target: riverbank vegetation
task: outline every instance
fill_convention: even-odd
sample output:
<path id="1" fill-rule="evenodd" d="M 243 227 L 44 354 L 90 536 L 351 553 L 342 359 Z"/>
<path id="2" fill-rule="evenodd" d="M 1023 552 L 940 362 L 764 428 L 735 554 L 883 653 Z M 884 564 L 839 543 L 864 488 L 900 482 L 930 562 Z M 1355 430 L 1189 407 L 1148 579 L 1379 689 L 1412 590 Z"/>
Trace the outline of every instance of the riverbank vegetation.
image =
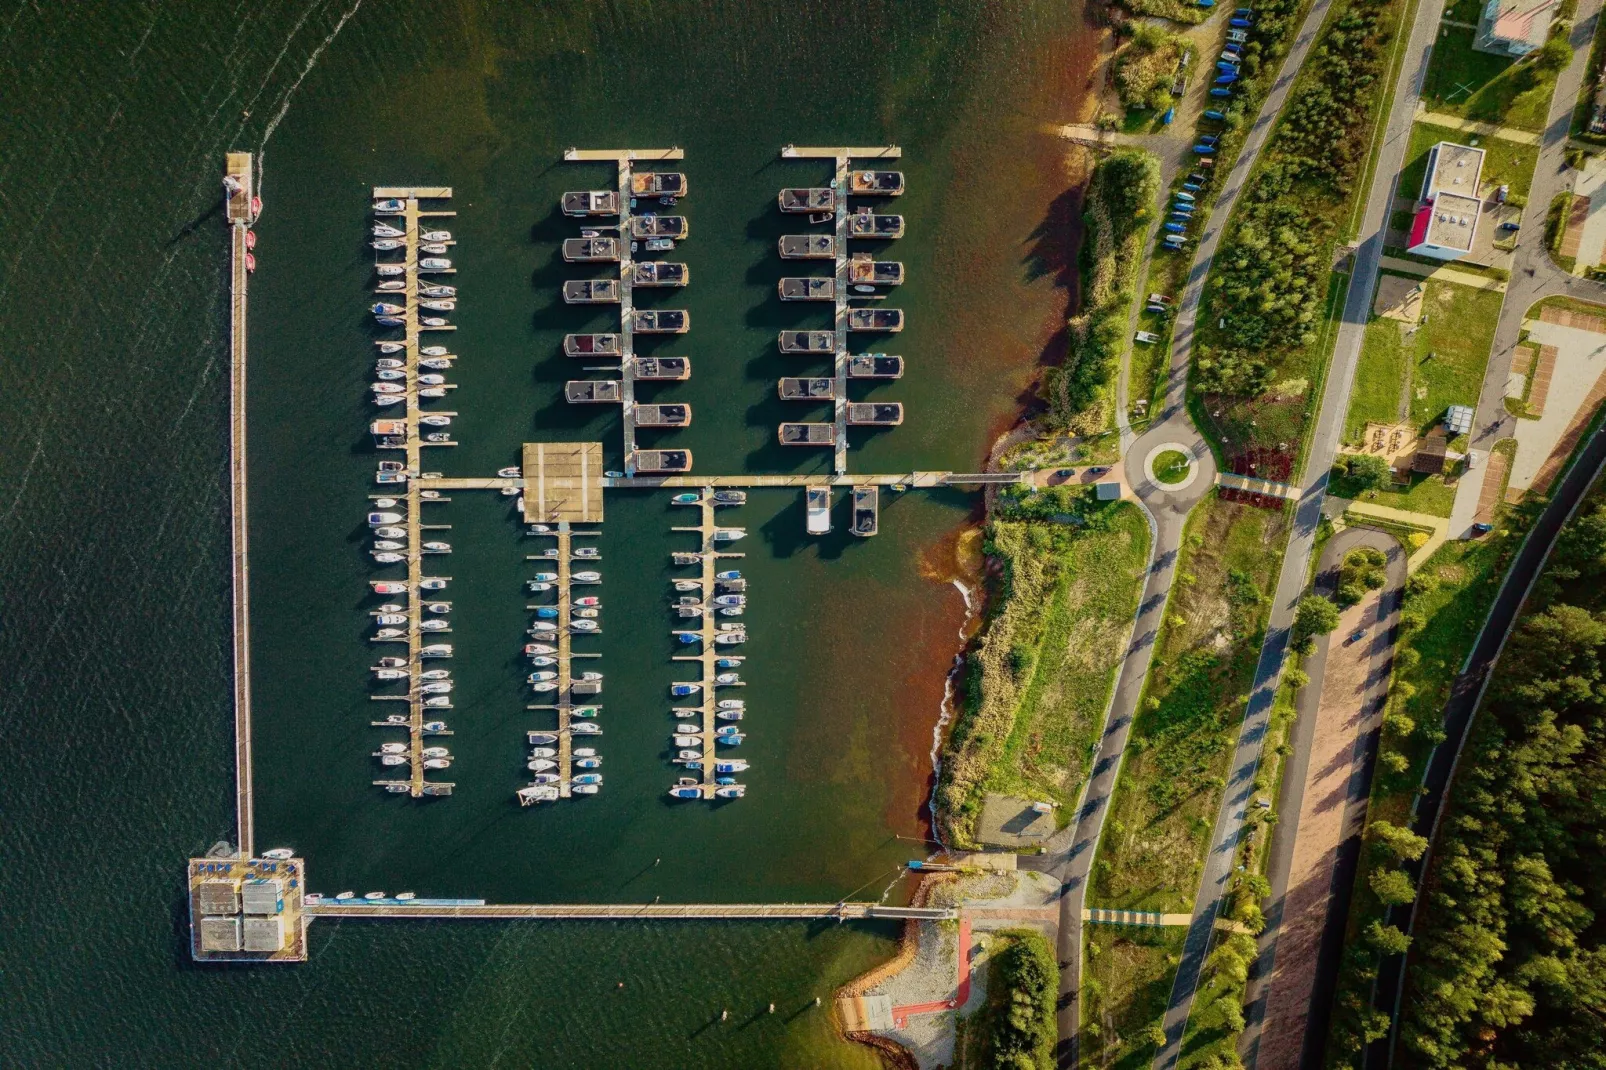
<path id="1" fill-rule="evenodd" d="M 1599 756 L 1606 750 L 1606 528 L 1606 508 L 1599 495 L 1565 530 L 1495 671 L 1451 788 L 1416 927 L 1400 1021 L 1401 1054 L 1420 1067 L 1548 1067 L 1593 1065 L 1606 1048 L 1606 934 L 1595 920 L 1606 913 L 1606 803 Z M 1404 898 L 1413 889 L 1399 869 L 1378 868 L 1371 885 Z M 1394 949 L 1404 950 L 1400 936 L 1391 938 Z"/>
<path id="2" fill-rule="evenodd" d="M 1191 381 L 1196 421 L 1221 445 L 1229 467 L 1287 479 L 1297 465 L 1305 422 L 1325 372 L 1330 320 L 1343 287 L 1334 285 L 1332 265 L 1344 218 L 1360 191 L 1356 178 L 1365 169 L 1389 45 L 1407 0 L 1336 0 L 1320 43 L 1304 64 L 1283 115 L 1246 186 L 1213 267 L 1207 289 Z"/>
<path id="3" fill-rule="evenodd" d="M 1287 514 L 1225 500 L 1213 494 L 1190 515 L 1170 600 L 1093 869 L 1090 906 L 1182 913 L 1190 910 L 1258 658 L 1270 601 L 1264 586 L 1275 576 L 1287 534 Z"/>
<path id="4" fill-rule="evenodd" d="M 1119 0 L 1119 5 L 1136 16 L 1153 16 L 1184 24 L 1196 24 L 1202 22 L 1211 12 L 1207 9 L 1198 6 L 1190 0 Z"/>
<path id="5" fill-rule="evenodd" d="M 1186 39 L 1168 32 L 1156 23 L 1133 24 L 1129 40 L 1120 47 L 1115 55 L 1113 80 L 1121 103 L 1129 110 L 1146 110 L 1160 115 L 1174 106 L 1172 91 L 1183 59 L 1192 49 Z"/>
<path id="6" fill-rule="evenodd" d="M 996 586 L 988 622 L 968 657 L 956 720 L 944 752 L 937 796 L 943 839 L 955 847 L 974 847 L 977 821 L 986 793 L 994 791 L 1058 804 L 1065 820 L 1084 780 L 1141 592 L 1151 536 L 1142 511 L 1128 503 L 1097 503 L 1086 489 L 1060 487 L 1029 494 L 1017 487 L 1000 496 L 984 542 Z"/>
<path id="7" fill-rule="evenodd" d="M 1063 364 L 1048 371 L 1042 388 L 1049 405 L 1050 423 L 1055 428 L 1086 436 L 1107 430 L 1114 425 L 1114 381 L 1120 357 L 1128 342 L 1128 326 L 1135 297 L 1136 275 L 1148 226 L 1154 217 L 1160 177 L 1159 163 L 1153 155 L 1137 150 L 1120 150 L 1103 157 L 1095 167 L 1084 199 L 1084 231 L 1080 257 L 1082 284 L 1080 312 L 1069 320 L 1067 356 Z"/>

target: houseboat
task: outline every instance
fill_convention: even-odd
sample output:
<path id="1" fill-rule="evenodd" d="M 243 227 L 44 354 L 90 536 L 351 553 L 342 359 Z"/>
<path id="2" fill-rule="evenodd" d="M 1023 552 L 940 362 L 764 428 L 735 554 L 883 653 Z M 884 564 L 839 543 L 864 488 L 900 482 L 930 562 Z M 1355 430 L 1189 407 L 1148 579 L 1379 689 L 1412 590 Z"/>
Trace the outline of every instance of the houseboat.
<path id="1" fill-rule="evenodd" d="M 854 378 L 897 379 L 903 375 L 903 360 L 902 356 L 875 353 L 850 356 L 848 360 L 848 377 Z"/>
<path id="2" fill-rule="evenodd" d="M 878 487 L 873 485 L 855 486 L 852 491 L 852 521 L 850 530 L 853 535 L 861 537 L 874 536 L 878 531 L 879 494 Z"/>
<path id="3" fill-rule="evenodd" d="M 687 190 L 687 181 L 685 173 L 673 172 L 633 172 L 630 177 L 630 193 L 636 197 L 649 196 L 672 197 L 686 196 Z"/>
<path id="4" fill-rule="evenodd" d="M 620 208 L 618 191 L 611 190 L 587 191 L 567 192 L 563 194 L 560 203 L 563 214 L 577 217 L 618 215 Z"/>
<path id="5" fill-rule="evenodd" d="M 881 286 L 900 285 L 904 280 L 904 264 L 896 261 L 875 261 L 867 253 L 853 255 L 848 264 L 848 280 L 850 284 L 860 285 Z"/>
<path id="6" fill-rule="evenodd" d="M 691 373 L 689 357 L 663 357 L 659 358 L 634 358 L 635 377 L 644 380 L 684 380 L 689 378 Z"/>
<path id="7" fill-rule="evenodd" d="M 901 403 L 891 402 L 848 403 L 846 419 L 849 425 L 862 426 L 897 426 L 903 422 L 903 409 Z"/>
<path id="8" fill-rule="evenodd" d="M 780 299 L 784 301 L 830 301 L 836 298 L 836 279 L 828 277 L 787 277 L 779 280 L 777 287 Z"/>
<path id="9" fill-rule="evenodd" d="M 633 330 L 638 333 L 684 333 L 689 330 L 689 314 L 684 310 L 644 310 L 638 309 L 633 312 L 631 321 Z"/>
<path id="10" fill-rule="evenodd" d="M 811 378 L 800 378 L 786 377 L 779 380 L 778 389 L 779 397 L 784 400 L 821 401 L 835 399 L 835 379 L 823 377 Z"/>
<path id="11" fill-rule="evenodd" d="M 691 405 L 682 403 L 670 403 L 668 404 L 636 404 L 635 409 L 635 421 L 638 427 L 676 428 L 688 426 L 692 421 Z"/>
<path id="12" fill-rule="evenodd" d="M 619 303 L 621 299 L 620 282 L 612 279 L 600 279 L 596 280 L 568 280 L 563 285 L 563 298 L 566 303 L 579 304 Z"/>
<path id="13" fill-rule="evenodd" d="M 819 423 L 790 422 L 780 424 L 778 430 L 778 440 L 781 445 L 792 446 L 835 446 L 835 424 Z"/>
<path id="14" fill-rule="evenodd" d="M 579 380 L 565 382 L 565 399 L 571 403 L 619 403 L 621 399 L 620 383 L 615 380 Z"/>
<path id="15" fill-rule="evenodd" d="M 779 255 L 783 259 L 832 259 L 835 255 L 835 236 L 828 234 L 797 234 L 781 236 L 778 240 Z"/>
<path id="16" fill-rule="evenodd" d="M 632 284 L 641 287 L 663 287 L 686 286 L 689 281 L 689 269 L 686 264 L 658 261 L 645 261 L 632 263 L 629 270 Z"/>
<path id="17" fill-rule="evenodd" d="M 562 245 L 563 259 L 568 262 L 613 262 L 620 260 L 620 246 L 619 239 L 615 237 L 605 237 L 585 238 L 566 238 Z"/>
<path id="18" fill-rule="evenodd" d="M 603 333 L 594 334 L 567 334 L 564 340 L 564 352 L 567 357 L 617 357 L 621 355 L 621 338 L 619 334 Z"/>
<path id="19" fill-rule="evenodd" d="M 848 331 L 871 331 L 898 332 L 903 329 L 904 319 L 902 310 L 897 309 L 867 308 L 855 308 L 848 311 Z"/>
<path id="20" fill-rule="evenodd" d="M 821 188 L 794 188 L 782 189 L 777 197 L 781 212 L 804 214 L 827 212 L 834 212 L 836 205 L 836 195 L 834 189 L 827 187 Z"/>
<path id="21" fill-rule="evenodd" d="M 831 331 L 781 331 L 779 335 L 779 349 L 782 353 L 805 354 L 828 354 L 834 352 L 835 336 Z"/>
<path id="22" fill-rule="evenodd" d="M 685 238 L 689 230 L 686 217 L 676 216 L 662 216 L 651 214 L 630 217 L 630 236 L 635 239 L 666 239 L 677 240 Z"/>
<path id="23" fill-rule="evenodd" d="M 849 193 L 853 195 L 870 196 L 898 196 L 904 192 L 905 186 L 903 172 L 891 171 L 856 170 L 849 173 Z"/>
<path id="24" fill-rule="evenodd" d="M 670 474 L 690 472 L 692 465 L 692 454 L 690 450 L 678 449 L 638 450 L 633 453 L 636 473 L 655 474 Z"/>
<path id="25" fill-rule="evenodd" d="M 849 236 L 853 238 L 868 239 L 894 239 L 902 237 L 904 233 L 904 221 L 902 215 L 880 214 L 873 213 L 868 209 L 862 209 L 849 216 Z"/>

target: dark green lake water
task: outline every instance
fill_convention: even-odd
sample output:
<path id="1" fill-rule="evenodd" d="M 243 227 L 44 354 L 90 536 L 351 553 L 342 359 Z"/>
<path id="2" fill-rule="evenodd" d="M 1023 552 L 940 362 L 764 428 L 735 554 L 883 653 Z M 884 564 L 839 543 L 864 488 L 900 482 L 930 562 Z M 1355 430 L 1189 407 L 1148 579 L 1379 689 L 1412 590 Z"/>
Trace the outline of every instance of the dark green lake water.
<path id="1" fill-rule="evenodd" d="M 805 539 L 798 495 L 760 492 L 730 518 L 747 527 L 749 798 L 726 808 L 667 806 L 668 550 L 685 543 L 664 495 L 610 494 L 603 531 L 606 790 L 597 798 L 521 812 L 513 803 L 531 714 L 519 656 L 528 550 L 501 497 L 460 493 L 433 518 L 451 524 L 456 696 L 452 799 L 424 806 L 371 789 L 363 497 L 370 489 L 367 201 L 376 182 L 454 186 L 458 448 L 434 455 L 447 475 L 489 475 L 533 439 L 601 440 L 618 464 L 618 414 L 562 405 L 561 333 L 606 321 L 561 306 L 557 194 L 604 183 L 609 167 L 560 163 L 563 147 L 683 146 L 691 287 L 650 302 L 691 309 L 693 331 L 661 349 L 693 357 L 694 379 L 659 392 L 694 405 L 695 425 L 665 439 L 694 449 L 699 472 L 822 470 L 830 455 L 774 447 L 775 378 L 809 365 L 775 355 L 774 331 L 826 319 L 774 300 L 777 188 L 824 181 L 829 164 L 779 161 L 780 144 L 902 144 L 909 237 L 891 247 L 911 278 L 895 297 L 910 326 L 883 348 L 906 356 L 908 375 L 875 393 L 906 403 L 902 428 L 854 437 L 851 470 L 973 469 L 1011 415 L 1064 314 L 1069 177 L 1050 126 L 1076 118 L 1091 39 L 1074 7 L 1045 2 L 888 4 L 368 4 L 301 3 L 54 5 L 5 15 L 0 166 L 0 661 L 10 676 L 0 709 L 14 764 L 0 785 L 3 836 L 0 1061 L 10 1065 L 867 1066 L 873 1055 L 840 1042 L 812 1001 L 888 954 L 896 932 L 888 926 L 315 924 L 304 967 L 202 970 L 187 963 L 182 861 L 232 832 L 227 475 L 226 256 L 217 185 L 224 150 L 265 151 L 251 315 L 252 535 L 258 846 L 295 845 L 319 891 L 379 888 L 503 901 L 831 899 L 880 893 L 923 836 L 932 729 L 964 612 L 947 575 L 953 535 L 975 510 L 969 495 L 914 493 L 884 501 L 880 537 Z"/>

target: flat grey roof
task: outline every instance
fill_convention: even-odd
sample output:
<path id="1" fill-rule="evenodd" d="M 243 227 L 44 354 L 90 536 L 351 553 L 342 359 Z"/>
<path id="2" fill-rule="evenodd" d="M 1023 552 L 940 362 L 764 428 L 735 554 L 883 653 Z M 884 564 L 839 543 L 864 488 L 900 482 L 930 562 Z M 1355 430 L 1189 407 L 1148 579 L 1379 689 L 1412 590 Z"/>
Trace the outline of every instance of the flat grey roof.
<path id="1" fill-rule="evenodd" d="M 1431 219 L 1426 236 L 1428 242 L 1439 247 L 1469 251 L 1472 246 L 1474 233 L 1481 205 L 1475 197 L 1442 192 L 1434 200 Z"/>

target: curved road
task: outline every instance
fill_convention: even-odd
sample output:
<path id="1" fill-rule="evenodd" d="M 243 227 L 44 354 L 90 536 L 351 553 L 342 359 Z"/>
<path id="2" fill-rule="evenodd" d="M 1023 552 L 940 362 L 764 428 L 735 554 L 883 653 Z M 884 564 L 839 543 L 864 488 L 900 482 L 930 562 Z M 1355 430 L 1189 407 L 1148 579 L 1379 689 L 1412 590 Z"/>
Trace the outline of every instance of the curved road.
<path id="1" fill-rule="evenodd" d="M 1153 1062 L 1155 1070 L 1174 1068 L 1214 923 L 1227 887 L 1260 756 L 1260 750 L 1283 667 L 1295 607 L 1304 590 L 1329 473 L 1339 445 L 1378 274 L 1397 178 L 1403 167 L 1420 92 L 1445 0 L 1422 0 L 1410 32 L 1393 104 L 1383 128 L 1376 164 L 1361 221 L 1359 243 L 1321 403 L 1309 431 L 1309 448 L 1301 491 L 1259 661 L 1206 860 L 1181 961 L 1164 1018 L 1166 1041 Z M 1302 30 L 1302 41 L 1318 32 L 1323 5 L 1317 3 Z M 1291 78 L 1285 65 L 1283 80 Z"/>
<path id="2" fill-rule="evenodd" d="M 1054 873 L 1062 881 L 1057 951 L 1062 971 L 1058 1010 L 1058 1066 L 1073 1067 L 1077 1061 L 1078 999 L 1082 953 L 1081 917 L 1088 878 L 1148 669 L 1170 590 L 1187 515 L 1215 484 L 1216 466 L 1208 444 L 1193 425 L 1186 408 L 1186 386 L 1196 322 L 1206 277 L 1231 218 L 1232 210 L 1290 92 L 1297 73 L 1313 45 L 1332 0 L 1315 0 L 1212 208 L 1211 219 L 1198 244 L 1179 305 L 1162 412 L 1124 454 L 1128 477 L 1151 520 L 1154 540 L 1146 583 L 1090 776 L 1073 824 L 1049 841 L 1046 853 L 1032 860 L 1032 867 Z M 1162 446 L 1177 446 L 1194 456 L 1196 475 L 1184 488 L 1164 488 L 1145 478 L 1145 461 Z"/>
<path id="3" fill-rule="evenodd" d="M 1479 397 L 1470 448 L 1485 454 L 1499 441 L 1515 434 L 1515 420 L 1508 417 L 1504 404 L 1511 363 L 1528 308 L 1547 296 L 1565 295 L 1606 304 L 1606 285 L 1567 274 L 1550 258 L 1545 238 L 1547 212 L 1553 199 L 1572 185 L 1565 159 L 1572 114 L 1584 82 L 1590 50 L 1602 7 L 1602 0 L 1581 0 L 1569 38 L 1575 58 L 1558 77 L 1512 265 L 1512 270 Z M 1451 518 L 1450 538 L 1470 538 L 1483 482 L 1481 478 L 1461 480 Z"/>
<path id="4" fill-rule="evenodd" d="M 1376 752 L 1377 730 L 1387 696 L 1407 567 L 1406 553 L 1393 536 L 1374 528 L 1352 527 L 1329 540 L 1318 563 L 1317 588 L 1331 594 L 1343 556 L 1362 545 L 1378 548 L 1387 556 L 1385 589 L 1364 617 L 1368 631 L 1360 695 L 1339 693 L 1336 687 L 1355 687 L 1357 659 L 1341 655 L 1334 667 L 1338 677 L 1329 680 L 1327 664 L 1334 636 L 1322 636 L 1303 666 L 1313 682 L 1301 690 L 1279 802 L 1280 819 L 1273 829 L 1267 868 L 1271 889 L 1265 929 L 1258 938 L 1260 955 L 1245 992 L 1247 1026 L 1239 1047 L 1245 1064 L 1263 1070 L 1285 1070 L 1319 1063 L 1341 951 Z M 1286 933 L 1292 942 L 1288 953 L 1294 956 L 1276 976 L 1272 974 L 1278 942 Z M 1291 899 L 1289 881 L 1297 867 L 1300 877 Z M 1318 750 L 1324 755 L 1314 772 L 1310 766 Z M 1306 791 L 1318 793 L 1307 806 Z M 1339 629 L 1340 641 L 1353 622 Z"/>

